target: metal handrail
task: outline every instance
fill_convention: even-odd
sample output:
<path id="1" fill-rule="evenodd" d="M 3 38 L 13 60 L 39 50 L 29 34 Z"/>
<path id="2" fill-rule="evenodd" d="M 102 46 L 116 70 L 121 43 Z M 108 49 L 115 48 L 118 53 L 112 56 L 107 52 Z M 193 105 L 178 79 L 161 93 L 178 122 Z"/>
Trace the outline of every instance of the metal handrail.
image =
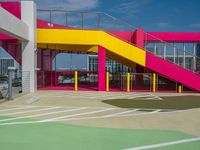
<path id="1" fill-rule="evenodd" d="M 129 29 L 133 30 L 137 28 L 136 27 L 128 23 L 127 21 L 121 20 L 106 13 L 102 12 L 96 12 L 94 13 L 89 11 L 85 11 L 69 10 L 47 10 L 49 9 L 44 10 L 38 9 L 38 11 L 47 12 L 49 12 L 50 14 L 49 18 L 51 24 L 51 14 L 53 12 L 57 12 L 72 13 L 70 12 L 76 13 L 80 13 L 84 14 L 85 13 L 89 13 L 99 15 L 96 17 L 100 17 L 100 15 L 103 15 L 109 18 L 114 21 L 116 21 L 123 24 L 124 26 L 125 24 L 128 28 Z M 146 32 L 144 32 L 144 36 L 145 36 L 149 36 L 154 39 L 154 41 L 161 43 L 166 44 L 166 46 L 169 46 L 173 48 L 171 49 L 175 49 L 178 53 L 178 51 L 182 50 L 182 49 L 178 48 L 176 48 L 173 44 L 168 42 L 161 39 L 160 39 L 154 35 L 150 34 Z M 125 40 L 120 37 L 109 32 L 110 33 L 106 32 L 109 34 L 124 41 L 125 42 L 134 46 L 136 46 L 136 45 L 130 42 Z M 194 54 L 187 51 L 187 50 L 184 49 L 183 50 L 184 53 L 186 53 L 192 57 L 196 57 L 195 58 L 200 60 L 200 57 L 196 56 L 194 56 Z M 172 63 L 180 66 L 180 65 L 175 62 L 172 62 L 162 57 L 161 58 Z M 153 53 L 147 49 L 146 49 L 147 43 L 145 43 L 145 47 L 144 50 L 148 50 L 147 51 L 155 55 L 154 53 Z M 106 31 L 101 29 L 100 30 L 100 26 L 98 23 L 97 25 L 97 29 L 99 30 Z M 180 67 L 182 67 L 190 71 L 194 72 L 194 70 L 191 70 L 182 66 Z M 82 18 L 82 29 L 84 28 L 83 21 L 83 15 Z M 147 39 L 145 39 L 145 42 L 147 42 Z M 180 56 L 175 56 L 175 58 L 178 57 Z M 156 56 L 160 57 L 161 56 L 157 55 Z M 200 63 L 198 62 L 197 62 L 195 63 Z M 146 38 L 148 37 L 144 37 Z M 163 49 L 162 50 L 163 52 Z"/>

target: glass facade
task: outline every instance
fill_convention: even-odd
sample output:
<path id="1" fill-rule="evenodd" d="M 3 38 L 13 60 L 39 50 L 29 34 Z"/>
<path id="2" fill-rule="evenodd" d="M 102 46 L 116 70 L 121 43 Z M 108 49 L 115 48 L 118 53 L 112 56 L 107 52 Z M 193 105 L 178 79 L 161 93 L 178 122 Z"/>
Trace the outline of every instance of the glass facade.
<path id="1" fill-rule="evenodd" d="M 122 64 L 107 58 L 106 61 L 106 71 L 111 72 L 109 73 L 124 72 L 134 72 L 134 70 Z M 91 72 L 98 72 L 98 56 L 96 55 L 88 55 L 88 59 L 87 66 L 88 64 L 87 70 Z"/>
<path id="2" fill-rule="evenodd" d="M 163 42 L 148 42 L 146 45 L 146 50 L 150 51 L 152 53 L 169 61 L 177 64 L 183 67 L 193 71 L 197 71 L 195 70 L 200 67 L 200 43 L 167 43 L 167 44 Z"/>

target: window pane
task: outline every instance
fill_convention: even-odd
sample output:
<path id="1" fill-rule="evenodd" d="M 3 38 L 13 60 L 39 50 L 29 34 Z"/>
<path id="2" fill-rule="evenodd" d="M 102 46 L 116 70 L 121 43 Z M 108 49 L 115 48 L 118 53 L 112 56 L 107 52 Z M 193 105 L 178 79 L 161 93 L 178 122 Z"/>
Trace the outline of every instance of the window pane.
<path id="1" fill-rule="evenodd" d="M 164 53 L 164 43 L 156 43 L 156 55 L 158 55 L 162 57 L 163 57 Z"/>
<path id="2" fill-rule="evenodd" d="M 192 43 L 185 43 L 185 54 L 188 55 L 193 56 L 194 52 L 194 44 Z"/>
<path id="3" fill-rule="evenodd" d="M 175 43 L 176 51 L 176 56 L 180 56 L 178 57 L 183 56 L 184 52 L 184 44 L 182 43 Z"/>
<path id="4" fill-rule="evenodd" d="M 166 44 L 166 55 L 169 56 L 174 56 L 174 45 L 170 43 L 171 44 Z"/>
<path id="5" fill-rule="evenodd" d="M 147 43 L 146 47 L 147 51 L 149 51 L 153 53 L 154 53 L 155 43 L 153 42 L 154 43 L 150 42 L 152 43 Z"/>

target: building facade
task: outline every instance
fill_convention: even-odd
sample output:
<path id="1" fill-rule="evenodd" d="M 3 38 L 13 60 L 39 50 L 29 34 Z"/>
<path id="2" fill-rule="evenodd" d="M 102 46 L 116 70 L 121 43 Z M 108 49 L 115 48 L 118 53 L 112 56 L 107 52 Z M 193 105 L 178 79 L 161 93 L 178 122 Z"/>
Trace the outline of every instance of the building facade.
<path id="1" fill-rule="evenodd" d="M 185 87 L 200 92 L 200 64 L 200 32 L 146 32 L 141 28 L 130 28 L 132 26 L 114 17 L 105 14 L 109 20 L 114 21 L 115 25 L 107 23 L 111 28 L 105 30 L 105 24 L 102 19 L 98 20 L 92 19 L 89 21 L 86 20 L 84 12 L 72 12 L 83 16 L 79 18 L 81 22 L 74 25 L 70 25 L 70 19 L 68 19 L 69 11 L 54 11 L 42 10 L 43 13 L 49 14 L 46 19 L 37 14 L 42 13 L 37 8 L 36 4 L 32 1 L 20 1 L 22 2 L 8 3 L 1 2 L 0 12 L 0 17 L 4 22 L 1 27 L 2 34 L 0 34 L 1 46 L 16 60 L 22 60 L 18 63 L 22 66 L 22 83 L 24 92 L 34 92 L 42 80 L 46 89 L 50 85 L 56 88 L 59 86 L 58 80 L 60 75 L 69 75 L 73 77 L 74 85 L 78 90 L 78 81 L 82 70 L 63 71 L 54 69 L 52 63 L 57 54 L 63 51 L 78 54 L 82 53 L 91 54 L 97 54 L 88 56 L 87 71 L 96 72 L 98 79 L 96 84 L 99 91 L 107 91 L 110 82 L 109 73 L 126 72 L 124 76 L 115 76 L 113 83 L 120 82 L 122 77 L 124 78 L 123 82 L 128 91 L 130 91 L 130 85 L 137 85 L 140 90 L 145 84 L 145 73 L 150 74 L 149 83 L 153 93 L 158 89 L 158 76 L 162 76 L 163 81 L 161 87 L 164 89 L 171 86 L 176 90 Z M 65 14 L 62 20 L 66 24 L 56 22 L 58 12 Z M 115 28 L 117 23 L 125 25 L 128 29 Z M 97 24 L 93 29 L 86 25 L 91 22 Z M 96 13 L 91 13 L 97 18 L 102 16 L 102 14 Z M 88 87 L 91 83 L 87 83 L 82 87 Z M 8 26 L 11 24 L 16 24 L 20 26 Z M 89 74 L 88 72 L 82 72 L 85 76 Z M 137 84 L 133 84 L 132 81 L 136 81 Z M 17 51 L 17 47 L 22 51 Z M 130 75 L 130 71 L 135 73 Z M 54 84 L 47 84 L 49 83 L 56 83 Z"/>
<path id="2" fill-rule="evenodd" d="M 147 42 L 146 47 L 146 49 L 152 53 L 169 61 L 179 65 L 190 70 L 194 71 L 200 67 L 199 60 L 198 60 L 200 57 L 200 43 L 192 42 L 172 42 L 165 44 L 167 43 L 153 42 Z"/>

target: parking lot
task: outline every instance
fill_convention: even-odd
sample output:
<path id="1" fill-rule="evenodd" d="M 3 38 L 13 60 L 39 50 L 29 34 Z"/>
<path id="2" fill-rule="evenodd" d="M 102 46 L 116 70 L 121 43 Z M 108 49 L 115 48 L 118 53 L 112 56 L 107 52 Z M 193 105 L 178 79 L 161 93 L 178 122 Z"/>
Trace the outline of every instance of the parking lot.
<path id="1" fill-rule="evenodd" d="M 21 146 L 14 143 L 21 143 L 23 139 L 28 142 L 27 148 L 31 148 L 28 141 L 34 141 L 30 144 L 35 148 L 34 143 L 40 144 L 44 146 L 44 149 L 54 149 L 55 143 L 52 147 L 45 144 L 47 142 L 50 146 L 52 140 L 59 144 L 61 148 L 78 149 L 143 149 L 165 149 L 169 147 L 176 147 L 176 149 L 187 149 L 192 145 L 192 149 L 198 149 L 199 145 L 200 127 L 199 116 L 200 110 L 196 101 L 198 95 L 190 95 L 170 93 L 139 93 L 97 92 L 90 92 L 52 91 L 41 91 L 34 93 L 21 95 L 14 98 L 14 100 L 8 101 L 0 100 L 0 134 L 2 135 L 6 134 L 7 139 L 12 139 L 16 142 L 11 142 L 12 147 Z M 194 98 L 193 104 L 197 107 L 185 109 L 181 108 L 159 107 L 162 106 L 170 105 L 171 101 L 177 100 L 177 103 L 185 98 L 183 103 L 185 106 L 188 95 L 191 103 Z M 38 141 L 38 138 L 46 138 L 46 142 Z M 153 107 L 147 107 L 149 102 L 156 105 Z M 82 145 L 86 142 L 88 144 L 84 148 L 77 145 Z M 127 103 L 128 100 L 129 107 L 124 107 L 123 104 Z M 118 144 L 114 146 L 112 144 L 115 140 Z M 1 143 L 11 141 L 4 139 Z M 61 137 L 68 140 L 68 142 L 64 142 Z M 9 149 L 6 144 L 4 149 Z M 97 145 L 91 145 L 91 141 Z M 75 139 L 77 142 L 71 145 L 74 141 Z M 60 142 L 56 140 L 60 138 Z M 49 133 L 48 137 L 45 135 Z M 110 143 L 107 141 L 113 141 Z"/>

